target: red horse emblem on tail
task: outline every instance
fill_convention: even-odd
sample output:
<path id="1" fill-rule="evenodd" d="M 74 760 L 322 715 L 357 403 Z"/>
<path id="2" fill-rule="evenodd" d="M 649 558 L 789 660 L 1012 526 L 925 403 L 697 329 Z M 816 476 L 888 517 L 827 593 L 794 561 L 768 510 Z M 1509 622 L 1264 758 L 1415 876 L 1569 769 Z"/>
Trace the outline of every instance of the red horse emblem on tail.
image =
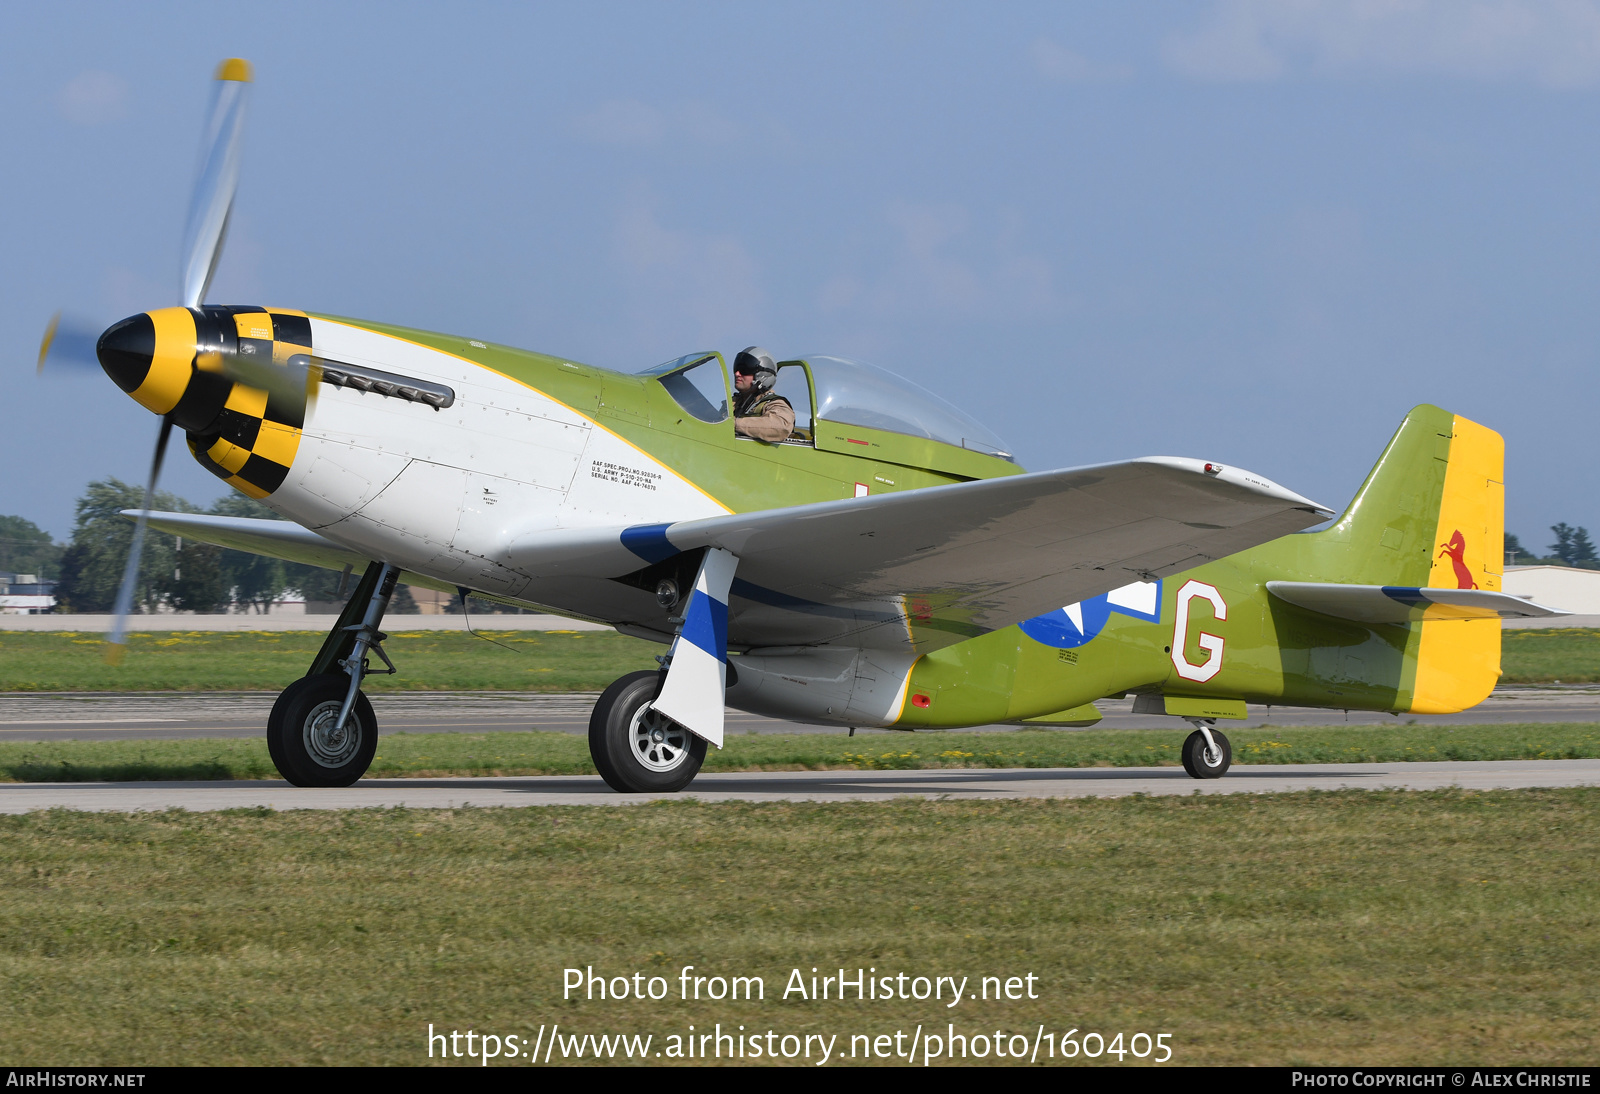
<path id="1" fill-rule="evenodd" d="M 1450 556 L 1459 589 L 1474 589 L 1478 588 L 1465 561 L 1466 541 L 1458 528 L 1448 542 L 1444 543 L 1439 557 Z"/>

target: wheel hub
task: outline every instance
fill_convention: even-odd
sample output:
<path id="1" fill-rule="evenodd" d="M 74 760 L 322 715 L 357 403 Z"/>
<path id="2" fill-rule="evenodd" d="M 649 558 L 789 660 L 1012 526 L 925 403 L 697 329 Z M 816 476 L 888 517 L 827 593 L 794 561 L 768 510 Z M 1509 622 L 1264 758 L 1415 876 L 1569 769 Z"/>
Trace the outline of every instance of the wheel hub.
<path id="1" fill-rule="evenodd" d="M 360 747 L 363 728 L 353 709 L 342 730 L 336 727 L 342 703 L 338 701 L 329 701 L 318 705 L 306 717 L 303 727 L 303 741 L 308 756 L 320 766 L 332 769 L 343 767 L 353 759 Z"/>
<path id="2" fill-rule="evenodd" d="M 653 771 L 662 772 L 672 771 L 682 765 L 689 756 L 690 732 L 646 703 L 633 717 L 629 737 L 634 756 L 641 765 Z"/>

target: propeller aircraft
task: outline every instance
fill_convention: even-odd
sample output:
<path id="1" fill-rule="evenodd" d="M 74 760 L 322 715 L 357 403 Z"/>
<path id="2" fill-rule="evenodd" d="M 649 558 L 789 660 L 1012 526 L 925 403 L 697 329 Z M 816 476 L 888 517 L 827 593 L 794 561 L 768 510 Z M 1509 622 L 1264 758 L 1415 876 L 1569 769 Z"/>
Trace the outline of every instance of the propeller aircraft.
<path id="1" fill-rule="evenodd" d="M 1431 405 L 1411 410 L 1348 508 L 1328 527 L 1333 511 L 1251 472 L 1200 459 L 1161 457 L 1026 473 L 994 435 L 956 407 L 892 373 L 840 357 L 813 356 L 776 363 L 776 388 L 796 410 L 789 435 L 765 442 L 735 432 L 734 393 L 722 354 L 699 350 L 631 374 L 467 338 L 295 309 L 205 304 L 235 198 L 248 64 L 222 64 L 188 225 L 179 304 L 128 317 L 98 336 L 95 357 L 110 379 L 161 420 L 149 483 L 152 492 L 174 427 L 202 466 L 286 519 L 265 520 L 157 512 L 141 507 L 108 649 L 120 650 L 146 526 L 220 546 L 364 574 L 307 673 L 278 696 L 266 732 L 277 769 L 296 786 L 344 786 L 360 778 L 374 756 L 378 726 L 361 686 L 375 659 L 393 673 L 380 625 L 398 581 L 606 623 L 665 646 L 660 670 L 627 674 L 603 692 L 590 718 L 590 752 L 605 782 L 620 792 L 675 792 L 691 783 L 710 744 L 722 747 L 725 707 L 821 725 L 923 730 L 1001 723 L 1036 727 L 1093 725 L 1099 699 L 1134 696 L 1134 709 L 1188 720 L 1182 763 L 1195 779 L 1223 776 L 1232 752 L 1216 721 L 1243 718 L 1247 702 L 1428 714 L 1460 711 L 1486 698 L 1499 674 L 1501 617 L 1561 614 L 1502 593 L 1503 440 L 1489 429 Z"/>

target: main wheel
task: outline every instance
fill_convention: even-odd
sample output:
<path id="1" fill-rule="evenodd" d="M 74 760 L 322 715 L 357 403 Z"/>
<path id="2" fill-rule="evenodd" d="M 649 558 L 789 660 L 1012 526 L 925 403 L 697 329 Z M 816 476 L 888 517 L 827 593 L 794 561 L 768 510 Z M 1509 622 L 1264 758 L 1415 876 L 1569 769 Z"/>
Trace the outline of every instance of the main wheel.
<path id="1" fill-rule="evenodd" d="M 270 756 L 283 777 L 294 785 L 304 787 L 340 787 L 352 785 L 365 773 L 374 756 L 377 742 L 377 722 L 367 697 L 359 691 L 343 730 L 334 729 L 349 686 L 349 679 L 342 675 L 316 675 L 299 679 L 280 694 L 269 717 L 267 737 Z"/>
<path id="2" fill-rule="evenodd" d="M 660 673 L 648 670 L 630 674 L 614 682 L 598 699 L 590 718 L 589 737 L 591 756 L 601 776 L 611 788 L 622 793 L 656 793 L 680 791 L 692 781 L 700 768 L 707 749 L 706 742 L 650 706 L 657 695 Z"/>
<path id="3" fill-rule="evenodd" d="M 1223 776 L 1231 765 L 1231 746 L 1225 735 L 1214 729 L 1210 731 L 1219 751 L 1214 752 L 1208 748 L 1204 734 L 1198 730 L 1189 735 L 1182 746 L 1182 762 L 1187 773 L 1195 779 L 1214 779 Z"/>

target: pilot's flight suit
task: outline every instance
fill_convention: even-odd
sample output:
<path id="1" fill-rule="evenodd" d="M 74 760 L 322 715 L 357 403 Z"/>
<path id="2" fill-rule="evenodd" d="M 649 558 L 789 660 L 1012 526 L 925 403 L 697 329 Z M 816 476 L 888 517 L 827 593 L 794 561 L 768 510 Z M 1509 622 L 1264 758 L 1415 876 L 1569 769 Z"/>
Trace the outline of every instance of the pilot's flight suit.
<path id="1" fill-rule="evenodd" d="M 776 443 L 788 438 L 794 427 L 795 415 L 792 406 L 786 398 L 769 391 L 762 394 L 747 407 L 736 407 L 735 428 L 736 433 L 769 443 Z"/>

